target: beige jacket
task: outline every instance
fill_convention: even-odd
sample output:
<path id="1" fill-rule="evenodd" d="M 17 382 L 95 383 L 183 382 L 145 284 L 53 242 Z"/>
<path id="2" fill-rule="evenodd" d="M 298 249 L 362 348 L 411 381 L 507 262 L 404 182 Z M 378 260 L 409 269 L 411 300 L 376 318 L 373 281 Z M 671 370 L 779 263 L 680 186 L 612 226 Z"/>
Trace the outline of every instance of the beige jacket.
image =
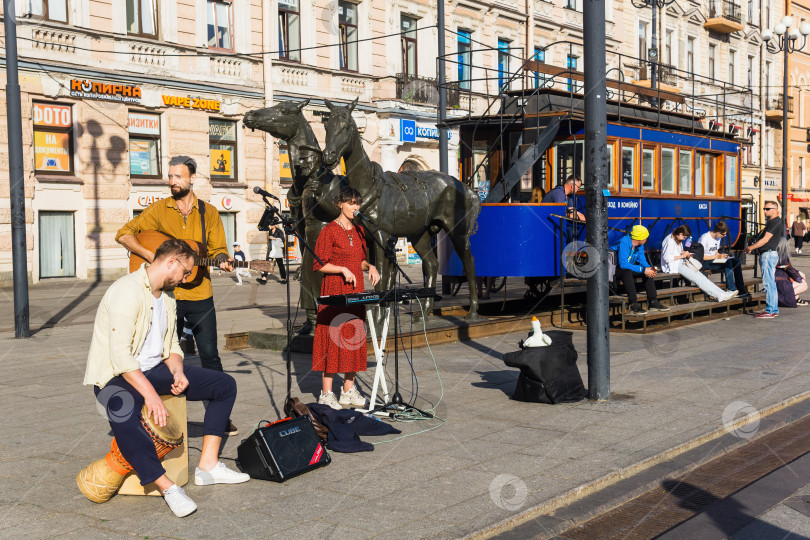
<path id="1" fill-rule="evenodd" d="M 103 297 L 97 312 L 87 363 L 84 381 L 84 385 L 95 385 L 102 388 L 115 376 L 140 369 L 137 357 L 143 346 L 151 324 L 154 299 L 144 264 L 138 270 L 119 279 L 112 284 Z M 172 293 L 163 293 L 164 302 L 167 312 L 167 330 L 164 338 L 163 359 L 167 359 L 170 353 L 183 354 L 178 342 L 176 322 L 176 302 Z"/>

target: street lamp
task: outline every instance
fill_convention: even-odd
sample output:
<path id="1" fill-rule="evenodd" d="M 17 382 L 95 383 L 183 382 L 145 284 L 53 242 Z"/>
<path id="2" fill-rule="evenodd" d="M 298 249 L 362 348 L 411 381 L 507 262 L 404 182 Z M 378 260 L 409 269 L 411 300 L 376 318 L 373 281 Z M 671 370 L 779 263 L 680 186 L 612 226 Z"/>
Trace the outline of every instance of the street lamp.
<path id="1" fill-rule="evenodd" d="M 632 5 L 637 8 L 642 9 L 648 7 L 652 7 L 652 31 L 651 38 L 652 46 L 648 51 L 648 56 L 650 60 L 651 74 L 651 89 L 655 90 L 657 87 L 657 69 L 659 57 L 659 53 L 657 39 L 657 11 L 674 2 L 676 0 L 631 0 Z"/>
<path id="2" fill-rule="evenodd" d="M 802 22 L 797 28 L 795 19 L 790 16 L 786 16 L 771 29 L 763 29 L 762 36 L 767 50 L 772 53 L 784 52 L 782 108 L 783 112 L 782 127 L 782 141 L 783 145 L 782 152 L 782 210 L 783 220 L 787 221 L 788 183 L 788 93 L 788 54 L 803 48 L 807 41 L 807 36 L 810 32 L 810 23 Z M 799 46 L 798 40 L 801 35 L 802 40 Z"/>

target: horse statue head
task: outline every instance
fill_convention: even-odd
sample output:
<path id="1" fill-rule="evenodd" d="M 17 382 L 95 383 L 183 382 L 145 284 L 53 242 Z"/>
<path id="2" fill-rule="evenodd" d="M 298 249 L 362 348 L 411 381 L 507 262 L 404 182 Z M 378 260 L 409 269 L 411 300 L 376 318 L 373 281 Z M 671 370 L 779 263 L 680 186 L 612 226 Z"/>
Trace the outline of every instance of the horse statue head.
<path id="1" fill-rule="evenodd" d="M 302 111 L 309 102 L 309 98 L 299 103 L 289 101 L 282 102 L 274 106 L 256 110 L 249 111 L 245 114 L 243 122 L 245 126 L 251 129 L 257 129 L 264 131 L 277 138 L 288 140 L 294 137 L 298 134 L 301 119 L 303 119 Z"/>
<path id="2" fill-rule="evenodd" d="M 359 98 L 356 98 L 352 103 L 345 107 L 334 105 L 328 99 L 324 99 L 325 104 L 329 109 L 331 113 L 325 127 L 326 133 L 326 146 L 323 152 L 323 159 L 324 165 L 328 168 L 333 168 L 348 151 L 353 143 L 353 139 L 358 133 L 356 124 L 352 116 L 352 112 L 357 104 Z"/>

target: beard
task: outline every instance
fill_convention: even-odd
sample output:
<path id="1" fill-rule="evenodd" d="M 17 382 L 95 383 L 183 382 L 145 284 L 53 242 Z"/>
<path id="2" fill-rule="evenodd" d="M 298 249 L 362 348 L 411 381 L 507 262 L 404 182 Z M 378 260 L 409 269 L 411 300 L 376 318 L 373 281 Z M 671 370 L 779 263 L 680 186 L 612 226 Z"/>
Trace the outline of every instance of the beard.
<path id="1" fill-rule="evenodd" d="M 181 199 L 190 193 L 190 188 L 184 188 L 177 186 L 173 186 L 170 188 L 172 196 L 175 200 Z"/>
<path id="2" fill-rule="evenodd" d="M 170 293 L 168 292 L 173 292 L 177 286 L 182 282 L 168 279 L 166 281 L 160 289 L 164 292 Z"/>

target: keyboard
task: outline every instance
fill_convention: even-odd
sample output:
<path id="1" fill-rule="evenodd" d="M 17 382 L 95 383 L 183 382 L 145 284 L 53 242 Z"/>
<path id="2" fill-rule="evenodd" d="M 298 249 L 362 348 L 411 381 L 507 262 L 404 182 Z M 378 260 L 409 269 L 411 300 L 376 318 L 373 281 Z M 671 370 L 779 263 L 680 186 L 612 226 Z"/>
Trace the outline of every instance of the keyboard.
<path id="1" fill-rule="evenodd" d="M 342 294 L 336 295 L 322 296 L 318 298 L 318 303 L 322 305 L 341 306 L 376 304 L 421 298 L 429 298 L 435 296 L 435 288 L 403 288 L 379 291 L 367 291 L 360 293 Z"/>

